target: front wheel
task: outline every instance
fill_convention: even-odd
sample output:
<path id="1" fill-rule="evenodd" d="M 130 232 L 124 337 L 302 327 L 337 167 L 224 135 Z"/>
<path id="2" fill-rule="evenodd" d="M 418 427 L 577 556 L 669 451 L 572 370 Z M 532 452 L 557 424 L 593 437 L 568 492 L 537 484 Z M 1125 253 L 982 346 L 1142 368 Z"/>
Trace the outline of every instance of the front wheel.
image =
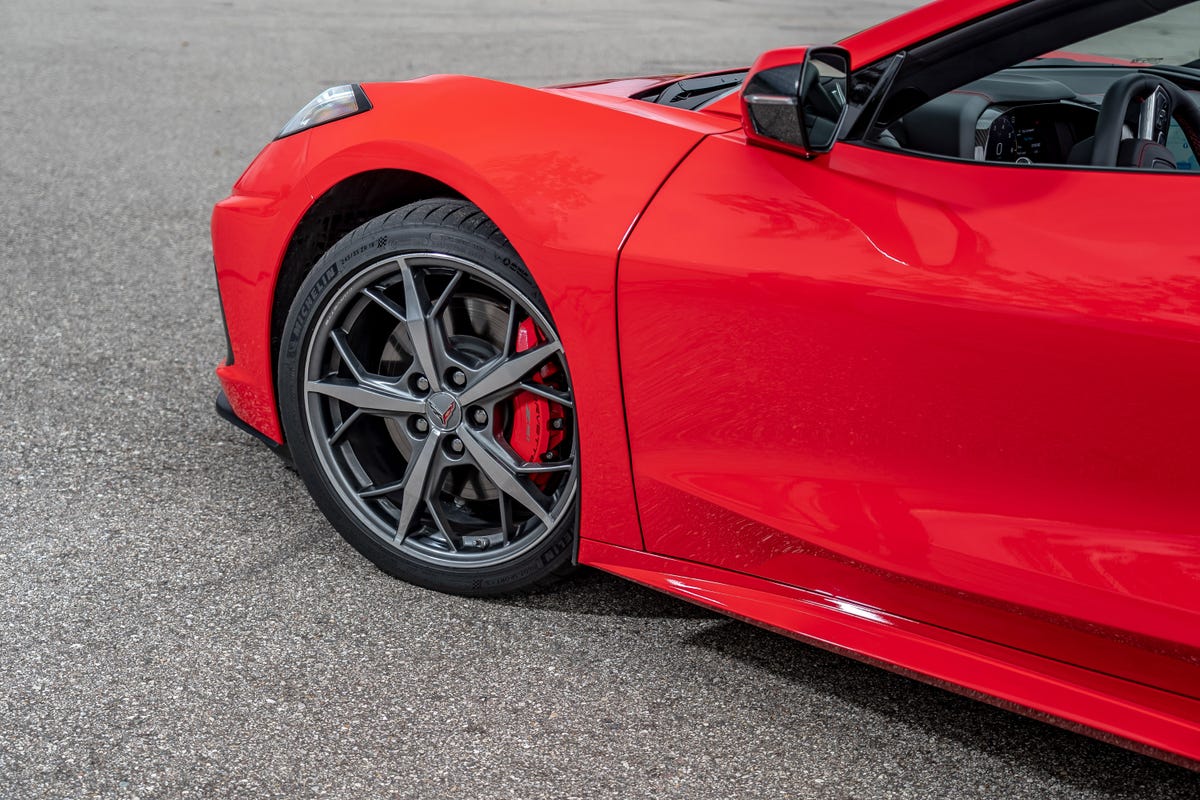
<path id="1" fill-rule="evenodd" d="M 318 505 L 346 540 L 388 574 L 437 590 L 468 595 L 496 595 L 554 582 L 570 570 L 575 541 L 579 465 L 574 400 L 566 359 L 545 302 L 512 246 L 478 208 L 462 200 L 421 201 L 376 218 L 347 235 L 319 260 L 299 290 L 286 322 L 280 353 L 278 385 L 283 426 L 297 469 Z"/>

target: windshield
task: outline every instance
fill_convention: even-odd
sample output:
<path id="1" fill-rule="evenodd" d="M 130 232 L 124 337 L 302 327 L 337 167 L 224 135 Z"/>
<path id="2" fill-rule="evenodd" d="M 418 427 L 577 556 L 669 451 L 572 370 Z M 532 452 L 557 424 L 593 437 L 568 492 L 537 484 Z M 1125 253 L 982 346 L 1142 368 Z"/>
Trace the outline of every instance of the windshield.
<path id="1" fill-rule="evenodd" d="M 1160 64 L 1195 67 L 1200 66 L 1200 3 L 1193 2 L 1175 9 L 1082 41 L 1064 48 L 1065 53 L 1052 55 L 1097 56 L 1099 60 L 1141 64 Z"/>

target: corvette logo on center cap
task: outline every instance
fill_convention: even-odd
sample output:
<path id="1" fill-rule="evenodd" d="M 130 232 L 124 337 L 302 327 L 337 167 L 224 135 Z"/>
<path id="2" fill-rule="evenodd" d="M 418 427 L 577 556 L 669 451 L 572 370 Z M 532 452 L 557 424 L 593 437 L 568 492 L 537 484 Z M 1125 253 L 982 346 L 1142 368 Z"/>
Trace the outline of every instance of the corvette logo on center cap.
<path id="1" fill-rule="evenodd" d="M 427 400 L 427 409 L 431 421 L 441 429 L 446 430 L 456 427 L 459 407 L 456 399 L 447 393 L 442 392 L 434 395 Z"/>

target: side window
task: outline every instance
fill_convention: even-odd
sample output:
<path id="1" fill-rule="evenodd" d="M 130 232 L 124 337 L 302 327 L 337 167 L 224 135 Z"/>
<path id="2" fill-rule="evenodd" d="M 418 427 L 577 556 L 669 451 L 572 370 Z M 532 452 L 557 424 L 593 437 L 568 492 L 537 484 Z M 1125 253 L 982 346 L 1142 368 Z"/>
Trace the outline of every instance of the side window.
<path id="1" fill-rule="evenodd" d="M 878 145 L 944 158 L 1017 165 L 1196 172 L 1200 133 L 1200 56 L 1195 34 L 1200 31 L 1200 3 L 1191 2 L 1164 13 L 1146 16 L 1149 12 L 1100 2 L 1092 15 L 1067 13 L 1029 27 L 1025 38 L 1001 15 L 978 26 L 997 30 L 994 42 L 981 47 L 984 31 L 951 32 L 944 47 L 928 42 L 916 57 L 917 68 L 899 76 L 866 139 Z M 964 45 L 972 43 L 979 58 L 971 59 Z M 970 80 L 955 85 L 955 71 Z M 980 76 L 973 69 L 997 66 Z M 1008 14 L 1017 21 L 1019 9 Z"/>

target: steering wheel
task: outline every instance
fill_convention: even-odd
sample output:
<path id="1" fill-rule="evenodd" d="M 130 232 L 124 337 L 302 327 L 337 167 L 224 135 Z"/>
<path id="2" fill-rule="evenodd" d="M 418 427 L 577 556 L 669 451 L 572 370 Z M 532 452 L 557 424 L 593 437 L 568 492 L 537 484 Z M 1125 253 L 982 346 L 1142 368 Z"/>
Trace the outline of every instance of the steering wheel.
<path id="1" fill-rule="evenodd" d="M 1111 85 L 1103 98 L 1094 138 L 1091 162 L 1093 166 L 1117 166 L 1128 109 L 1134 100 L 1142 100 L 1142 105 L 1136 138 L 1165 147 L 1170 121 L 1174 118 L 1179 124 L 1193 149 L 1200 152 L 1200 108 L 1190 94 L 1172 82 L 1160 76 L 1137 72 L 1120 79 Z"/>

